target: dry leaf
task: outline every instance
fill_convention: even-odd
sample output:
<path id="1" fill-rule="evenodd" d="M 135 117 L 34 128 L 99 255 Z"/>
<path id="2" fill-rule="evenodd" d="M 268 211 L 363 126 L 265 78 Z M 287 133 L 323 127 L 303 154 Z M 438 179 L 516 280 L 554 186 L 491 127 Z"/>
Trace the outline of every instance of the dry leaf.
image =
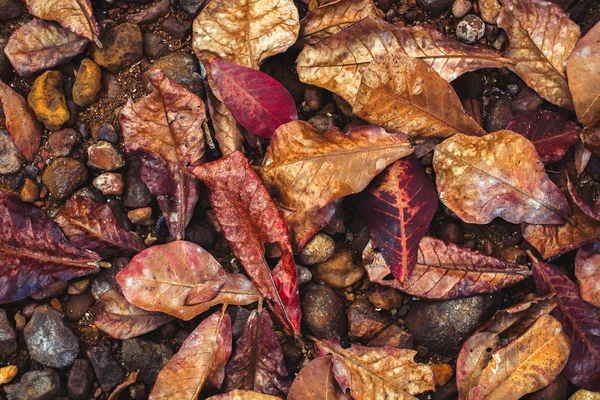
<path id="1" fill-rule="evenodd" d="M 244 136 L 237 122 L 231 112 L 223 102 L 214 95 L 212 90 L 207 87 L 207 103 L 210 117 L 215 132 L 215 136 L 222 154 L 227 155 L 236 151 L 244 151 L 243 144 L 244 140 Z"/>
<path id="2" fill-rule="evenodd" d="M 268 395 L 252 391 L 246 390 L 236 390 L 222 394 L 213 396 L 212 396 L 205 400 L 280 400 L 280 397 Z"/>
<path id="3" fill-rule="evenodd" d="M 579 249 L 575 258 L 575 275 L 577 279 L 581 295 L 584 300 L 600 308 L 600 242 L 595 242 L 595 243 L 587 245 Z"/>
<path id="4" fill-rule="evenodd" d="M 90 0 L 25 0 L 28 11 L 31 15 L 44 20 L 49 20 L 57 22 L 65 28 L 72 32 L 89 40 L 99 42 L 98 37 L 100 33 L 99 28 L 94 16 Z"/>
<path id="5" fill-rule="evenodd" d="M 107 400 L 118 400 L 125 390 L 131 385 L 136 382 L 139 371 L 140 370 L 137 370 L 128 375 L 123 382 L 118 385 L 113 391 L 110 395 Z"/>
<path id="6" fill-rule="evenodd" d="M 336 381 L 333 374 L 331 356 L 325 356 L 316 358 L 303 367 L 297 375 L 290 389 L 287 400 L 326 399 L 327 400 L 350 400 L 350 397 L 343 393 Z"/>
<path id="7" fill-rule="evenodd" d="M 500 346 L 500 338 L 497 333 L 489 332 L 482 332 L 471 336 L 463 345 L 456 362 L 456 381 L 460 400 L 468 400 L 473 398 L 472 393 L 478 384 L 483 371 L 492 358 L 492 356 Z"/>
<path id="8" fill-rule="evenodd" d="M 339 208 L 342 199 L 340 198 L 333 201 L 327 205 L 319 209 L 304 211 L 302 210 L 294 211 L 281 207 L 280 210 L 284 218 L 287 225 L 295 254 L 299 253 L 312 237 L 329 223 Z"/>

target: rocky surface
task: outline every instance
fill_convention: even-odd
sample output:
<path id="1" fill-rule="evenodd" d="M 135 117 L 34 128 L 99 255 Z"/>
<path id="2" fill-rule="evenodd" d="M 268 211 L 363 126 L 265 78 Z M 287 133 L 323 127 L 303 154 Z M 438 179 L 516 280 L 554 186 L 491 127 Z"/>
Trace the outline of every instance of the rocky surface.
<path id="1" fill-rule="evenodd" d="M 29 104 L 38 119 L 50 130 L 58 130 L 69 121 L 70 115 L 63 88 L 63 76 L 61 72 L 52 70 L 45 72 L 36 79 L 27 98 Z"/>
<path id="2" fill-rule="evenodd" d="M 4 391 L 14 400 L 55 400 L 65 393 L 61 385 L 60 376 L 57 371 L 50 369 L 44 369 L 39 371 L 34 371 L 28 372 L 23 375 L 18 383 L 7 385 L 3 387 Z"/>
<path id="3" fill-rule="evenodd" d="M 105 31 L 101 36 L 102 48 L 94 46 L 92 52 L 92 58 L 98 65 L 114 73 L 139 61 L 143 55 L 143 44 L 142 33 L 138 25 L 133 23 L 123 23 Z"/>
<path id="4" fill-rule="evenodd" d="M 91 105 L 97 98 L 101 90 L 102 78 L 102 73 L 99 66 L 93 61 L 87 58 L 82 61 L 79 67 L 72 91 L 73 100 L 78 106 L 83 107 Z"/>
<path id="5" fill-rule="evenodd" d="M 87 170 L 81 161 L 72 158 L 62 157 L 54 160 L 44 171 L 42 175 L 42 182 L 48 189 L 51 195 L 58 199 L 64 199 L 73 194 L 75 190 L 83 185 L 87 180 Z"/>

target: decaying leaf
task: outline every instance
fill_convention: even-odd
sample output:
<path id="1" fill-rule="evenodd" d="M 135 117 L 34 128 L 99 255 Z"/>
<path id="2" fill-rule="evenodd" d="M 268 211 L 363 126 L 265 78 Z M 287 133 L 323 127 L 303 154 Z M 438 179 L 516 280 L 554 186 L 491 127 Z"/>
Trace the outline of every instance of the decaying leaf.
<path id="1" fill-rule="evenodd" d="M 203 248 L 193 243 L 184 241 L 175 241 L 168 244 L 150 247 L 137 255 L 130 262 L 116 277 L 127 300 L 134 305 L 148 311 L 159 311 L 188 321 L 216 304 L 247 305 L 257 301 L 260 295 L 252 283 L 242 274 L 226 274 L 220 264 Z"/>
<path id="2" fill-rule="evenodd" d="M 48 285 L 59 280 L 67 280 L 98 272 L 99 268 L 97 262 L 100 258 L 96 253 L 78 248 L 69 242 L 53 221 L 37 208 L 29 204 L 24 203 L 16 196 L 8 192 L 0 191 L 0 257 L 0 304 L 20 300 Z"/>
<path id="3" fill-rule="evenodd" d="M 300 27 L 298 10 L 292 0 L 227 0 L 209 2 L 196 18 L 193 25 L 193 40 L 192 45 L 197 57 L 207 66 L 211 58 L 216 57 L 247 67 L 258 69 L 262 61 L 266 58 L 284 51 L 296 41 Z"/>
<path id="4" fill-rule="evenodd" d="M 110 395 L 107 400 L 118 400 L 125 390 L 134 383 L 136 382 L 138 374 L 139 374 L 139 370 L 137 370 L 128 375 L 113 391 Z"/>
<path id="5" fill-rule="evenodd" d="M 440 200 L 466 223 L 488 224 L 496 217 L 500 217 L 512 223 L 562 224 L 571 211 L 569 203 L 560 190 L 548 177 L 533 144 L 519 134 L 505 130 L 501 130 L 479 138 L 459 134 L 446 140 L 436 147 L 433 163 Z"/>
<path id="6" fill-rule="evenodd" d="M 412 137 L 424 138 L 431 137 L 447 137 L 457 133 L 479 136 L 485 135 L 485 131 L 465 112 L 459 99 L 451 85 L 440 77 L 425 61 L 400 54 L 385 54 L 376 57 L 362 73 L 361 80 L 355 99 L 350 102 L 356 115 L 374 124 L 379 125 L 390 131 L 407 134 Z"/>
<path id="7" fill-rule="evenodd" d="M 371 126 L 355 128 L 345 134 L 337 128 L 333 128 L 323 134 L 305 121 L 294 121 L 280 127 L 276 132 L 265 154 L 263 165 L 259 172 L 265 184 L 274 194 L 282 206 L 291 210 L 313 210 L 323 208 L 334 200 L 363 190 L 373 178 L 394 161 L 411 153 L 412 148 L 407 139 L 401 136 L 388 133 L 380 127 Z"/>
<path id="8" fill-rule="evenodd" d="M 340 206 L 342 199 L 339 198 L 319 209 L 304 211 L 303 210 L 293 211 L 284 208 L 280 208 L 282 214 L 287 225 L 295 254 L 299 253 L 312 237 L 329 223 Z"/>
<path id="9" fill-rule="evenodd" d="M 333 372 L 335 377 L 343 391 L 350 389 L 351 396 L 356 400 L 363 400 L 391 398 L 398 399 L 414 399 L 413 395 L 434 389 L 433 374 L 429 366 L 417 363 L 413 360 L 417 351 L 387 347 L 366 347 L 355 343 L 347 349 L 343 349 L 337 340 L 324 339 L 316 341 L 315 346 L 321 355 L 332 354 Z"/>
<path id="10" fill-rule="evenodd" d="M 409 278 L 416 265 L 419 245 L 436 211 L 438 202 L 435 186 L 424 171 L 415 156 L 411 155 L 394 163 L 375 178 L 368 187 L 355 197 L 355 204 L 366 220 L 371 237 L 377 246 L 395 278 L 402 283 Z"/>
<path id="11" fill-rule="evenodd" d="M 15 70 L 21 76 L 29 76 L 67 62 L 73 57 L 83 52 L 89 41 L 67 30 L 53 22 L 33 19 L 14 31 L 7 42 L 4 52 Z"/>
<path id="12" fill-rule="evenodd" d="M 567 174 L 567 188 L 570 200 L 574 203 L 573 207 L 577 206 L 582 212 L 591 218 L 600 221 L 600 200 L 597 200 L 596 205 L 592 206 L 585 202 L 579 194 L 575 186 L 569 176 Z"/>
<path id="13" fill-rule="evenodd" d="M 299 335 L 300 325 L 300 309 L 296 268 L 286 225 L 274 202 L 242 152 L 234 152 L 214 162 L 197 166 L 191 169 L 192 173 L 205 183 L 211 191 L 210 203 L 224 235 L 236 257 L 240 262 L 262 296 L 267 299 L 277 317 L 288 330 L 295 335 Z M 265 242 L 277 245 L 282 255 L 276 267 L 272 271 L 265 257 Z"/>
<path id="14" fill-rule="evenodd" d="M 237 122 L 225 104 L 214 95 L 211 89 L 207 87 L 207 100 L 208 110 L 215 133 L 215 137 L 217 141 L 222 154 L 226 155 L 236 151 L 244 151 L 243 144 L 244 140 L 244 136 Z"/>
<path id="15" fill-rule="evenodd" d="M 493 355 L 500 346 L 500 338 L 497 333 L 489 332 L 482 332 L 472 336 L 464 343 L 457 360 L 456 371 L 456 381 L 460 400 L 469 400 L 473 399 L 472 393 L 478 384 L 483 371 L 491 360 Z"/>
<path id="16" fill-rule="evenodd" d="M 595 243 L 587 245 L 579 249 L 576 255 L 575 262 L 575 275 L 577 279 L 581 295 L 584 300 L 600 308 L 600 242 L 595 242 Z"/>
<path id="17" fill-rule="evenodd" d="M 17 93 L 9 86 L 0 80 L 0 101 L 4 113 L 6 128 L 14 143 L 26 160 L 32 161 L 35 154 L 38 150 L 40 146 L 42 131 L 42 126 L 33 113 L 25 99 Z"/>
<path id="18" fill-rule="evenodd" d="M 184 238 L 184 231 L 192 216 L 194 207 L 198 198 L 198 182 L 187 170 L 187 166 L 201 161 L 205 151 L 202 126 L 206 117 L 205 106 L 200 98 L 169 79 L 161 70 L 155 70 L 148 75 L 154 91 L 134 103 L 130 100 L 123 108 L 120 121 L 125 149 L 132 156 L 140 155 L 141 167 L 140 176 L 152 194 L 156 197 L 172 236 L 178 239 Z"/>
<path id="19" fill-rule="evenodd" d="M 506 57 L 515 61 L 514 72 L 519 75 L 527 85 L 535 90 L 545 99 L 562 107 L 573 109 L 573 101 L 567 84 L 566 63 L 580 36 L 580 29 L 559 6 L 543 0 L 500 0 L 503 6 L 497 20 L 498 25 L 506 31 L 509 39 L 509 47 L 505 53 Z"/>
<path id="20" fill-rule="evenodd" d="M 138 235 L 123 228 L 108 205 L 104 203 L 98 203 L 91 199 L 82 195 L 74 194 L 58 211 L 54 220 L 71 242 L 81 248 L 93 251 L 104 257 L 121 254 L 133 255 L 147 248 Z"/>
<path id="21" fill-rule="evenodd" d="M 91 41 L 98 41 L 99 31 L 99 27 L 94 17 L 92 7 L 89 0 L 24 0 L 30 14 L 38 18 L 57 22 L 70 31 Z"/>
<path id="22" fill-rule="evenodd" d="M 204 387 L 219 389 L 223 381 L 225 372 L 225 365 L 231 353 L 232 345 L 231 322 L 230 317 L 222 310 L 203 320 L 184 342 L 179 350 L 161 370 L 149 398 L 151 400 L 162 400 L 185 399 L 196 400 Z"/>
<path id="23" fill-rule="evenodd" d="M 331 356 L 319 357 L 311 361 L 300 370 L 293 382 L 286 400 L 324 399 L 333 400 L 350 400 L 350 397 L 343 393 L 336 381 L 333 374 Z"/>
<path id="24" fill-rule="evenodd" d="M 244 390 L 236 390 L 222 394 L 209 397 L 207 400 L 280 400 L 280 397 L 268 395 L 252 391 Z"/>

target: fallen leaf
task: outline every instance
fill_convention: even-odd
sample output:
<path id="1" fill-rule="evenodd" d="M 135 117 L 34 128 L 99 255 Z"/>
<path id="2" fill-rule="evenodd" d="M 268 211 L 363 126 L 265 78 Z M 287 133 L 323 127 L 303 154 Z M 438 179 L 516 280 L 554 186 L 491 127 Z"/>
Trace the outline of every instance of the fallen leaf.
<path id="1" fill-rule="evenodd" d="M 89 0 L 24 0 L 29 13 L 35 17 L 45 20 L 55 21 L 70 31 L 91 41 L 98 41 L 98 37 L 100 33 L 99 27 L 94 16 L 92 7 Z"/>
<path id="2" fill-rule="evenodd" d="M 589 217 L 594 219 L 600 221 L 600 208 L 597 207 L 597 205 L 591 206 L 584 201 L 579 195 L 571 179 L 567 176 L 567 188 L 571 201 L 585 214 Z"/>
<path id="3" fill-rule="evenodd" d="M 581 140 L 575 144 L 575 150 L 574 154 L 575 162 L 575 166 L 578 177 L 584 172 L 591 158 L 592 154 L 588 149 L 587 150 Z"/>
<path id="4" fill-rule="evenodd" d="M 434 185 L 423 169 L 415 156 L 411 155 L 392 164 L 372 181 L 369 186 L 355 197 L 355 203 L 362 215 L 366 220 L 370 235 L 377 246 L 395 278 L 402 283 L 409 278 L 416 265 L 420 241 L 424 237 L 437 209 L 437 193 Z"/>
<path id="5" fill-rule="evenodd" d="M 237 389 L 250 390 L 266 394 L 284 396 L 289 391 L 291 383 L 285 363 L 281 346 L 273 329 L 273 323 L 265 309 L 259 312 L 255 310 L 249 316 L 241 336 L 236 343 L 236 347 L 225 368 L 226 376 L 223 385 L 225 392 Z"/>
<path id="6" fill-rule="evenodd" d="M 215 132 L 215 136 L 222 154 L 227 155 L 236 151 L 244 151 L 243 143 L 244 141 L 244 136 L 237 122 L 225 104 L 214 95 L 211 89 L 207 87 L 207 103 L 210 117 Z"/>
<path id="7" fill-rule="evenodd" d="M 424 61 L 401 54 L 394 55 L 386 54 L 378 56 L 363 70 L 359 87 L 354 101 L 350 101 L 354 113 L 359 117 L 393 132 L 404 133 L 412 137 L 422 138 L 435 137 L 447 137 L 457 133 L 481 136 L 487 133 L 463 110 L 461 102 L 451 85 L 447 82 Z"/>
<path id="8" fill-rule="evenodd" d="M 580 136 L 583 143 L 586 148 L 593 153 L 598 156 L 600 156 L 600 123 L 594 124 L 596 125 L 586 127 L 581 131 Z"/>
<path id="9" fill-rule="evenodd" d="M 252 391 L 242 390 L 236 390 L 222 394 L 209 397 L 207 400 L 280 400 L 280 397 L 268 395 Z"/>
<path id="10" fill-rule="evenodd" d="M 350 398 L 342 391 L 337 383 L 333 374 L 331 356 L 319 357 L 311 361 L 300 370 L 293 382 L 286 400 L 324 399 L 331 400 L 350 400 Z"/>
<path id="11" fill-rule="evenodd" d="M 202 321 L 184 342 L 179 350 L 167 363 L 160 372 L 148 399 L 153 400 L 160 400 L 185 399 L 196 400 L 204 387 L 219 389 L 223 381 L 225 373 L 225 365 L 231 353 L 232 345 L 231 322 L 230 318 L 223 309 Z"/>
<path id="12" fill-rule="evenodd" d="M 210 1 L 196 18 L 193 24 L 193 33 L 192 46 L 196 56 L 207 66 L 211 58 L 216 57 L 247 67 L 258 69 L 262 61 L 268 57 L 282 52 L 289 48 L 297 39 L 300 25 L 298 10 L 292 0 L 260 0 L 254 1 L 242 0 Z"/>
<path id="13" fill-rule="evenodd" d="M 575 276 L 576 276 L 582 299 L 600 308 L 600 285 L 597 283 L 600 282 L 600 242 L 595 242 L 595 243 L 584 246 L 578 250 L 575 259 Z"/>
<path id="14" fill-rule="evenodd" d="M 573 102 L 567 82 L 566 66 L 568 58 L 575 46 L 580 36 L 580 29 L 560 7 L 543 0 L 500 0 L 503 6 L 498 17 L 497 25 L 506 31 L 509 41 L 509 46 L 504 55 L 513 60 L 516 64 L 512 69 L 527 85 L 535 90 L 545 99 L 555 104 L 573 110 Z"/>
<path id="15" fill-rule="evenodd" d="M 14 143 L 26 160 L 32 161 L 35 154 L 38 150 L 40 146 L 42 131 L 42 126 L 33 113 L 25 99 L 17 93 L 9 86 L 0 80 L 0 101 L 4 112 L 6 128 Z"/>
<path id="16" fill-rule="evenodd" d="M 412 147 L 405 137 L 388 133 L 380 127 L 370 126 L 354 128 L 345 134 L 337 128 L 333 128 L 323 134 L 305 121 L 293 121 L 277 129 L 265 154 L 263 165 L 259 173 L 265 184 L 278 199 L 282 206 L 291 210 L 314 210 L 322 208 L 336 199 L 362 191 L 374 177 L 380 173 L 385 167 L 400 158 L 412 153 Z"/>
<path id="17" fill-rule="evenodd" d="M 134 383 L 136 382 L 138 374 L 139 374 L 139 370 L 137 370 L 128 375 L 113 391 L 108 398 L 108 400 L 118 400 L 125 390 Z"/>
<path id="18" fill-rule="evenodd" d="M 581 388 L 593 391 L 600 391 L 600 310 L 584 300 L 580 297 L 577 285 L 555 267 L 542 261 L 532 258 L 533 266 L 533 273 L 537 294 L 544 294 L 555 293 L 557 306 L 551 313 L 562 323 L 563 330 L 571 340 L 571 353 L 566 366 L 562 373 L 570 381 Z"/>
<path id="19" fill-rule="evenodd" d="M 216 260 L 203 248 L 193 243 L 184 241 L 175 241 L 168 244 L 151 247 L 136 255 L 126 267 L 116 276 L 125 297 L 132 304 L 145 310 L 162 312 L 184 320 L 189 320 L 218 304 L 245 305 L 258 301 L 259 295 L 253 284 L 242 274 L 227 274 Z M 199 293 L 194 289 L 217 280 L 222 281 L 222 285 L 202 302 L 189 300 Z"/>
<path id="20" fill-rule="evenodd" d="M 89 41 L 65 29 L 53 22 L 33 19 L 20 27 L 11 34 L 4 50 L 6 55 L 15 70 L 20 76 L 27 77 L 69 61 L 73 57 L 83 52 Z"/>
<path id="21" fill-rule="evenodd" d="M 295 103 L 289 92 L 276 80 L 263 72 L 231 63 L 221 59 L 216 59 L 210 62 L 210 70 L 214 81 L 224 103 L 231 112 L 236 121 L 250 132 L 259 136 L 270 138 L 278 127 L 283 124 L 298 119 Z"/>
<path id="22" fill-rule="evenodd" d="M 576 144 L 579 140 L 579 133 L 581 129 L 575 123 L 560 115 L 548 110 L 541 110 L 528 113 L 521 114 L 511 119 L 506 129 L 521 134 L 532 142 L 542 162 L 546 164 L 558 161 L 565 155 L 571 145 Z"/>
<path id="23" fill-rule="evenodd" d="M 477 386 L 482 375 L 483 371 L 491 360 L 493 355 L 500 347 L 500 338 L 497 333 L 489 332 L 477 333 L 469 338 L 463 345 L 456 361 L 456 382 L 458 390 L 459 400 L 469 400 L 473 399 L 473 392 Z"/>
<path id="24" fill-rule="evenodd" d="M 148 75 L 154 91 L 134 103 L 130 100 L 123 108 L 120 119 L 125 150 L 131 155 L 140 155 L 141 167 L 140 176 L 150 191 L 155 196 L 164 216 L 171 235 L 177 239 L 183 239 L 185 228 L 191 219 L 198 196 L 199 183 L 187 170 L 187 166 L 201 161 L 205 151 L 202 126 L 206 117 L 205 106 L 200 98 L 169 79 L 161 70 L 154 70 Z"/>
<path id="25" fill-rule="evenodd" d="M 100 258 L 96 253 L 78 248 L 69 242 L 53 221 L 37 208 L 21 201 L 18 197 L 8 192 L 0 191 L 0 254 L 0 262 L 3 266 L 0 270 L 0 304 L 20 300 L 56 281 L 67 280 L 98 272 L 99 268 L 97 262 Z"/>
<path id="26" fill-rule="evenodd" d="M 121 254 L 132 255 L 144 250 L 146 247 L 139 236 L 124 229 L 118 221 L 110 207 L 105 203 L 98 203 L 91 199 L 82 195 L 74 194 L 57 212 L 54 221 L 61 229 L 70 241 L 78 247 L 93 251 L 99 254 L 103 257 L 107 257 Z"/>
<path id="27" fill-rule="evenodd" d="M 341 347 L 338 340 L 324 339 L 316 341 L 315 346 L 320 355 L 332 354 L 333 371 L 335 378 L 344 392 L 349 388 L 352 398 L 359 400 L 392 398 L 397 399 L 414 399 L 413 395 L 434 389 L 433 374 L 429 366 L 417 363 L 413 360 L 416 354 L 415 350 L 401 349 L 389 347 L 366 347 L 355 343 L 345 350 Z"/>
<path id="28" fill-rule="evenodd" d="M 512 223 L 558 224 L 563 223 L 571 210 L 568 202 L 560 190 L 548 177 L 533 144 L 519 134 L 506 130 L 501 130 L 482 137 L 473 137 L 459 134 L 447 139 L 436 147 L 433 161 L 440 200 L 466 223 L 488 224 L 496 217 L 500 217 Z"/>
<path id="29" fill-rule="evenodd" d="M 569 88 L 573 98 L 576 113 L 579 120 L 583 125 L 592 126 L 600 120 L 600 41 L 600 24 L 596 24 L 585 36 L 578 41 L 569 58 L 567 64 L 567 72 Z"/>
<path id="30" fill-rule="evenodd" d="M 114 339 L 124 340 L 136 337 L 152 331 L 173 320 L 172 316 L 159 313 L 148 312 L 132 305 L 122 296 L 113 290 L 110 290 L 101 296 L 91 310 L 94 315 L 94 324 L 98 329 Z"/>
<path id="31" fill-rule="evenodd" d="M 574 393 L 570 398 L 569 396 L 569 400 L 600 400 L 600 393 L 587 391 L 583 389 L 579 389 L 578 391 Z"/>
<path id="32" fill-rule="evenodd" d="M 338 198 L 325 206 L 321 208 L 307 211 L 301 210 L 294 211 L 283 208 L 279 208 L 287 225 L 295 255 L 299 253 L 313 236 L 326 226 L 331 220 L 341 204 L 342 199 Z"/>

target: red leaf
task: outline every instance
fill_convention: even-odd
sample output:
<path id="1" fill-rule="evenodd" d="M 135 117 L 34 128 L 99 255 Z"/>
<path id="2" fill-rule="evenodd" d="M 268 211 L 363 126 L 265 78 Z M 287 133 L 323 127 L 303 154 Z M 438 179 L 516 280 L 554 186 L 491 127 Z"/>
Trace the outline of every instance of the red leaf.
<path id="1" fill-rule="evenodd" d="M 220 226 L 234 254 L 239 260 L 263 297 L 269 301 L 277 318 L 295 335 L 299 335 L 300 319 L 300 311 L 296 270 L 288 232 L 285 222 L 279 213 L 277 207 L 244 155 L 240 152 L 236 151 L 216 161 L 191 168 L 192 173 L 205 183 L 211 191 L 210 202 Z M 272 271 L 265 257 L 264 243 L 273 243 L 277 245 L 282 254 L 280 261 Z"/>
<path id="2" fill-rule="evenodd" d="M 545 110 L 540 110 L 519 115 L 511 119 L 506 129 L 511 130 L 524 136 L 532 142 L 541 160 L 545 165 L 560 160 L 566 153 L 570 146 L 578 142 L 580 129 L 577 124 L 562 116 L 551 111 Z"/>
<path id="3" fill-rule="evenodd" d="M 312 237 L 329 223 L 339 208 L 342 198 L 338 198 L 321 208 L 310 210 L 299 210 L 293 211 L 283 207 L 279 207 L 287 225 L 292 242 L 293 247 L 295 254 L 299 253 Z"/>
<path id="4" fill-rule="evenodd" d="M 366 190 L 358 194 L 355 198 L 355 203 L 367 221 L 370 234 L 397 281 L 404 282 L 410 276 L 416 265 L 419 243 L 425 234 L 437 208 L 438 199 L 435 187 L 423 170 L 415 155 L 397 161 L 385 170 L 373 180 Z"/>
<path id="5" fill-rule="evenodd" d="M 298 119 L 296 107 L 293 99 L 289 92 L 276 80 L 265 73 L 217 58 L 210 62 L 210 68 L 212 76 L 223 101 L 238 123 L 252 133 L 264 137 L 270 138 L 278 127 L 283 124 Z"/>
<path id="6" fill-rule="evenodd" d="M 575 258 L 575 272 L 580 290 L 581 296 L 584 300 L 600 308 L 600 242 L 595 242 L 579 249 Z"/>
<path id="7" fill-rule="evenodd" d="M 58 280 L 67 280 L 97 272 L 99 269 L 96 263 L 99 259 L 98 254 L 85 250 L 81 250 L 69 242 L 53 221 L 37 208 L 23 202 L 16 196 L 0 190 L 0 304 L 19 300 Z"/>
<path id="8" fill-rule="evenodd" d="M 592 391 L 600 391 L 600 310 L 581 298 L 576 284 L 554 266 L 532 257 L 533 265 L 533 274 L 538 294 L 556 293 L 557 307 L 551 312 L 561 323 L 564 331 L 571 340 L 572 347 L 569 359 L 562 374 L 577 386 Z"/>

